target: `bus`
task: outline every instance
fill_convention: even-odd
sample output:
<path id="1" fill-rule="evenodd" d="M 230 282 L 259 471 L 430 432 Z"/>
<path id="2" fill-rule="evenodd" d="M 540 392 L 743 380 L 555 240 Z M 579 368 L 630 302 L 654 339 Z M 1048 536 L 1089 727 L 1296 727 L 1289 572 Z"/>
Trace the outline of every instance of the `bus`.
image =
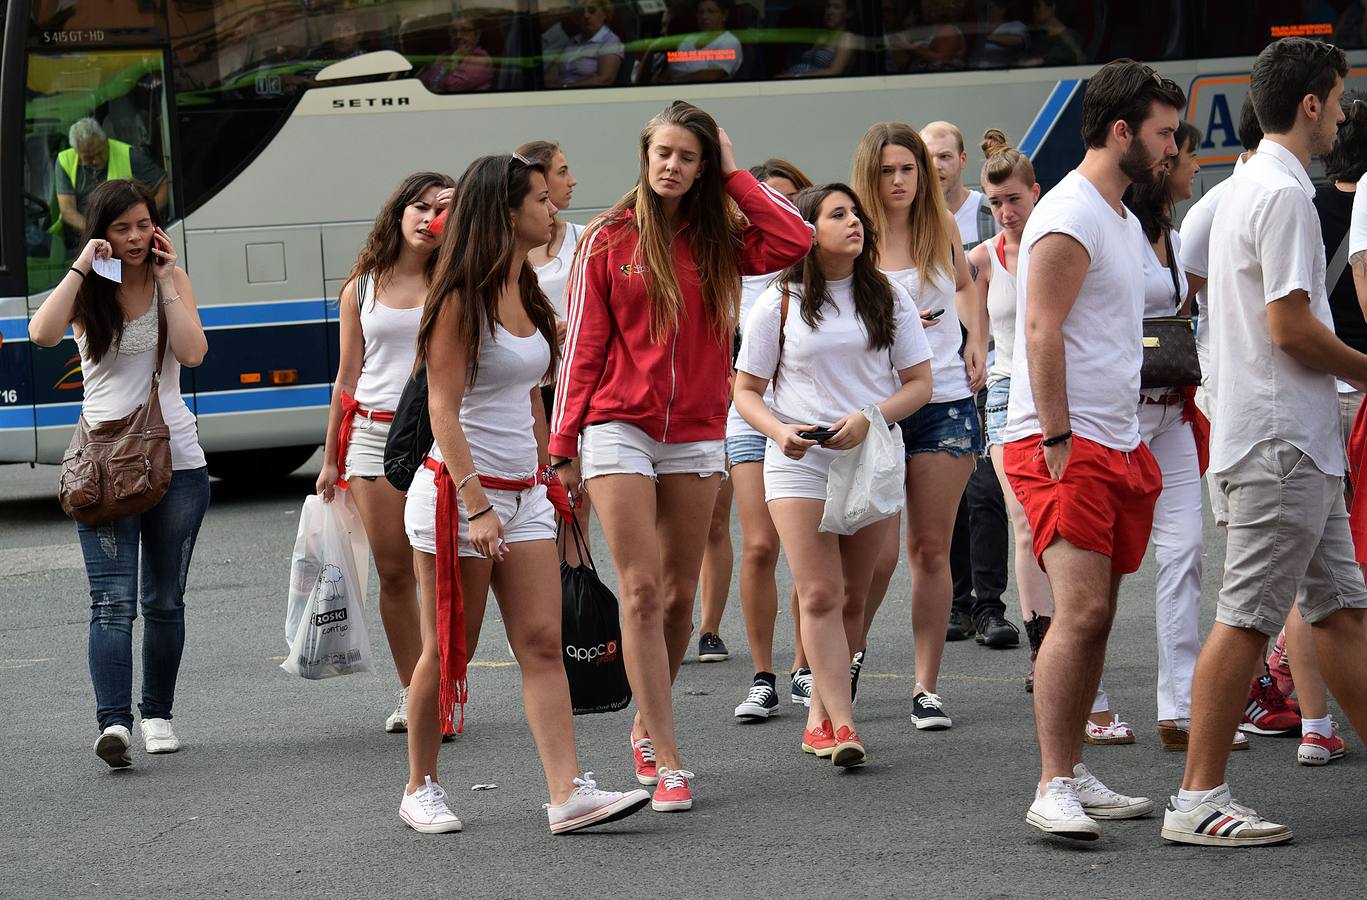
<path id="1" fill-rule="evenodd" d="M 784 155 L 818 180 L 847 180 L 857 139 L 871 122 L 950 120 L 969 139 L 970 174 L 979 170 L 974 137 L 999 126 L 1032 158 L 1046 187 L 1079 160 L 1081 88 L 1098 65 L 1119 56 L 1145 60 L 1185 87 L 1192 101 L 1185 115 L 1203 130 L 1203 182 L 1223 177 L 1238 151 L 1235 128 L 1253 56 L 1274 38 L 1294 34 L 1332 41 L 1348 50 L 1356 84 L 1367 64 L 1367 25 L 1359 2 L 1015 0 L 0 0 L 0 462 L 58 463 L 80 412 L 81 372 L 73 340 L 45 350 L 27 341 L 27 319 L 63 275 L 76 249 L 82 189 L 101 173 L 78 171 L 69 150 L 73 124 L 95 125 L 144 181 L 155 181 L 166 222 L 194 283 L 210 347 L 203 366 L 183 372 L 182 392 L 196 415 L 212 475 L 227 478 L 279 477 L 304 463 L 323 441 L 336 355 L 336 296 L 379 205 L 405 174 L 428 168 L 458 174 L 474 157 L 545 137 L 561 142 L 579 180 L 570 217 L 581 222 L 614 202 L 637 177 L 636 143 L 642 123 L 676 97 L 706 107 L 731 135 L 743 166 Z"/>

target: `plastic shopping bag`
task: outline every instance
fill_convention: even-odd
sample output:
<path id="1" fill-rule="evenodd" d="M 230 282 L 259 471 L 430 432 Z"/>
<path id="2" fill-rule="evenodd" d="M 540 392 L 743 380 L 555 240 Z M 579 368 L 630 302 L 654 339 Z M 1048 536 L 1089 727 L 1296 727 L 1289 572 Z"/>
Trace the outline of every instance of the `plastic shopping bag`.
<path id="1" fill-rule="evenodd" d="M 563 544 L 561 555 L 563 657 L 571 695 L 573 714 L 578 715 L 619 711 L 629 705 L 632 697 L 621 652 L 621 633 L 617 599 L 599 578 L 577 521 L 571 517 L 569 527 L 583 564 L 571 567 L 565 560 Z"/>
<path id="2" fill-rule="evenodd" d="M 905 460 L 902 442 L 894 437 L 877 406 L 872 404 L 861 411 L 871 423 L 864 443 L 835 459 L 828 470 L 827 496 L 819 531 L 844 535 L 854 534 L 865 526 L 900 513 L 905 504 Z"/>
<path id="3" fill-rule="evenodd" d="M 372 658 L 363 612 L 368 572 L 368 553 L 364 532 L 346 491 L 337 491 L 332 503 L 312 494 L 304 502 L 292 561 L 286 623 L 290 652 L 281 668 L 311 680 L 372 670 Z"/>

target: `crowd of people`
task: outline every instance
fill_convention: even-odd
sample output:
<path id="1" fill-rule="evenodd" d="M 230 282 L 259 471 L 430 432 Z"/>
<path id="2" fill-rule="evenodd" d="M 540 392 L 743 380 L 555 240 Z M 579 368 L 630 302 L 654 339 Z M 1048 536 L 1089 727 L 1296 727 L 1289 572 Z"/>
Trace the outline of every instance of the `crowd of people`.
<path id="1" fill-rule="evenodd" d="M 1286 842 L 1292 833 L 1234 800 L 1224 776 L 1227 756 L 1257 734 L 1302 730 L 1298 761 L 1321 766 L 1346 752 L 1326 706 L 1331 692 L 1360 733 L 1367 727 L 1367 594 L 1346 506 L 1346 442 L 1367 459 L 1367 424 L 1356 423 L 1367 369 L 1367 197 L 1358 209 L 1355 185 L 1367 169 L 1367 108 L 1343 88 L 1347 59 L 1329 44 L 1288 37 L 1258 56 L 1238 134 L 1247 151 L 1234 172 L 1173 225 L 1176 206 L 1191 197 L 1200 132 L 1180 119 L 1188 99 L 1174 82 L 1130 59 L 1104 65 L 1084 90 L 1081 164 L 1042 197 L 1030 159 L 995 128 L 984 134 L 980 191 L 965 187 L 966 145 L 953 124 L 875 123 L 853 149 L 850 181 L 819 184 L 779 157 L 743 170 L 725 131 L 701 108 L 676 100 L 641 131 L 636 185 L 585 227 L 561 220 L 576 185 L 564 149 L 544 139 L 473 161 L 458 180 L 433 171 L 409 175 L 383 206 L 340 294 L 340 355 L 318 493 L 351 492 L 380 573 L 380 612 L 402 689 L 384 728 L 408 734 L 409 770 L 399 816 L 422 833 L 461 830 L 437 774 L 438 753 L 474 687 L 467 676 L 492 590 L 522 675 L 524 708 L 546 774 L 550 831 L 565 833 L 652 809 L 684 812 L 696 799 L 674 720 L 673 685 L 693 642 L 695 595 L 703 588 L 699 659 L 728 659 L 719 628 L 732 574 L 732 504 L 741 527 L 740 597 L 754 673 L 734 716 L 761 723 L 781 706 L 773 655 L 780 548 L 792 574 L 796 654 L 789 672 L 789 701 L 806 707 L 800 750 L 844 768 L 867 761 L 854 712 L 872 621 L 900 558 L 911 568 L 915 677 L 909 720 L 920 731 L 953 727 L 938 680 L 945 642 L 975 635 L 989 649 L 1020 643 L 1003 604 L 1011 542 L 1040 748 L 1040 778 L 1025 819 L 1050 835 L 1095 840 L 1101 821 L 1149 816 L 1153 801 L 1112 791 L 1082 761 L 1083 744 L 1134 743 L 1134 729 L 1114 712 L 1100 682 L 1122 579 L 1156 548 L 1157 732 L 1163 749 L 1187 751 L 1186 775 L 1163 815 L 1162 837 L 1180 843 L 1236 846 Z M 176 390 L 178 366 L 197 366 L 208 349 L 190 284 L 147 188 L 115 177 L 89 193 L 79 258 L 30 322 L 31 340 L 49 347 L 74 327 L 86 385 L 82 415 L 93 424 L 129 415 L 161 368 L 152 351 L 165 340 L 163 407 L 176 470 L 169 492 L 149 513 L 78 529 L 91 589 L 90 671 L 98 703 L 96 754 L 113 768 L 131 765 L 132 622 L 140 605 L 146 621 L 141 726 L 147 753 L 179 748 L 170 720 L 181 647 L 187 570 L 209 492 L 193 418 Z M 563 654 L 557 522 L 596 516 L 616 568 L 623 659 L 637 709 L 626 742 L 642 790 L 606 791 L 579 765 Z M 893 441 L 905 461 L 905 516 L 887 516 L 840 535 L 824 526 L 832 466 L 869 441 Z M 406 495 L 384 479 L 385 445 L 400 396 L 415 371 L 425 371 L 433 444 Z M 1228 543 L 1214 629 L 1200 641 L 1203 476 Z M 1149 363 L 1150 325 L 1196 332 L 1186 380 Z M 1332 183 L 1316 191 L 1307 173 L 1312 158 L 1323 158 Z M 122 262 L 121 284 L 92 271 L 108 259 Z"/>

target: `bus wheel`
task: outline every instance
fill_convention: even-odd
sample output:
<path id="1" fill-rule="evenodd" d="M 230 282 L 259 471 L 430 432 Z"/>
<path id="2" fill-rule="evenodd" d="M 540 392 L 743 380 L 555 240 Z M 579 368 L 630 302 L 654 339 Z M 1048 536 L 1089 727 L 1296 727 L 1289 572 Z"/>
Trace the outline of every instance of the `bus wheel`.
<path id="1" fill-rule="evenodd" d="M 208 472 L 211 476 L 227 481 L 278 481 L 288 476 L 311 458 L 318 449 L 318 444 L 277 448 L 245 450 L 210 453 L 206 455 Z"/>

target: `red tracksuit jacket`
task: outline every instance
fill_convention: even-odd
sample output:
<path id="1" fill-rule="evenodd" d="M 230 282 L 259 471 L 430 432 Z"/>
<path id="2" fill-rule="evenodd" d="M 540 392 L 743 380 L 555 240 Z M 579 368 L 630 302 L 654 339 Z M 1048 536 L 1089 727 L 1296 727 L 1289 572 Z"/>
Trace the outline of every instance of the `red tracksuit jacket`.
<path id="1" fill-rule="evenodd" d="M 709 322 L 685 227 L 674 238 L 671 252 L 684 304 L 678 325 L 658 344 L 651 338 L 647 278 L 633 263 L 638 239 L 631 212 L 613 222 L 596 222 L 585 238 L 588 246 L 576 263 L 569 285 L 569 316 L 548 452 L 557 457 L 578 457 L 579 436 L 586 425 L 611 421 L 626 422 L 639 428 L 657 442 L 676 443 L 723 439 L 728 403 L 732 345 L 729 335 L 720 339 Z M 782 195 L 760 182 L 743 169 L 726 177 L 725 188 L 750 223 L 744 233 L 739 265 L 742 274 L 761 274 L 783 270 L 805 256 L 811 247 L 812 229 Z"/>

